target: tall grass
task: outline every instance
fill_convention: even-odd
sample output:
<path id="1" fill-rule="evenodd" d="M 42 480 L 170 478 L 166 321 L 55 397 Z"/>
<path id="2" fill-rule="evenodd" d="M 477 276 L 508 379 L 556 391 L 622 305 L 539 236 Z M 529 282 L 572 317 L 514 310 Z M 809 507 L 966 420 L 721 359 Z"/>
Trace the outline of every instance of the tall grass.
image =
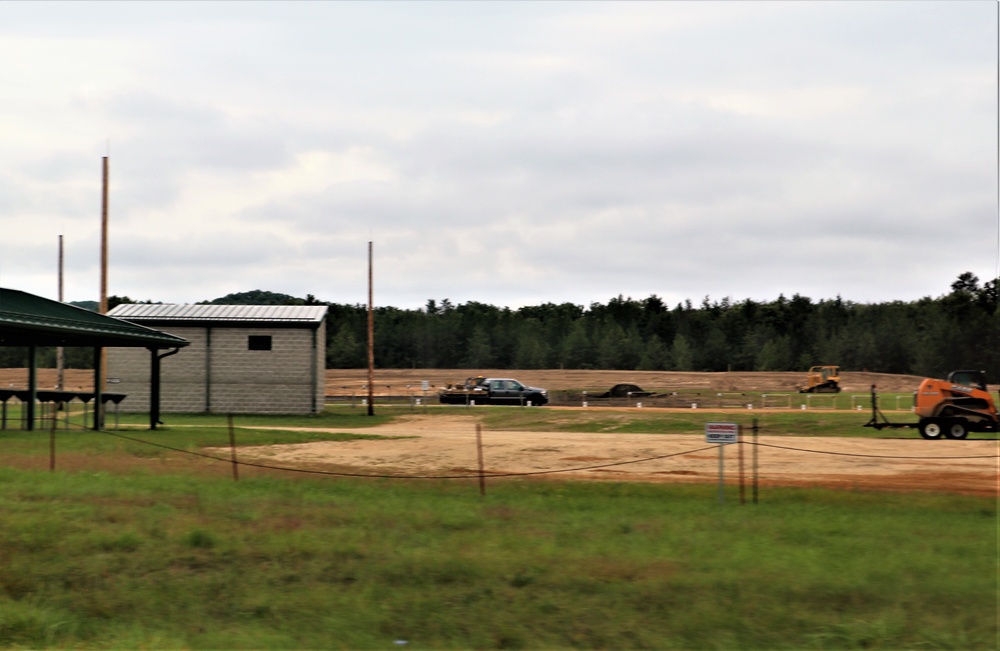
<path id="1" fill-rule="evenodd" d="M 997 505 L 994 500 L 948 495 L 769 489 L 757 505 L 718 504 L 715 486 L 493 480 L 487 497 L 480 497 L 473 481 L 347 480 L 244 468 L 237 483 L 219 462 L 199 457 L 205 447 L 228 445 L 226 417 L 189 416 L 155 432 L 57 431 L 56 472 L 48 472 L 49 432 L 3 431 L 0 439 L 0 648 L 140 648 L 153 649 L 324 648 L 373 649 L 397 646 L 419 649 L 526 648 L 784 649 L 996 649 L 998 644 Z M 715 415 L 587 412 L 588 420 L 558 409 L 430 409 L 437 419 L 475 414 L 491 427 L 675 433 L 700 432 Z M 237 417 L 237 440 L 242 446 L 355 438 L 372 417 L 335 411 L 312 421 L 325 431 L 278 431 L 264 428 L 298 426 L 299 419 Z M 846 414 L 795 414 L 762 417 L 769 432 L 831 433 L 847 427 Z M 383 421 L 408 410 L 382 410 Z"/>
<path id="2" fill-rule="evenodd" d="M 713 487 L 517 482 L 496 483 L 483 499 L 470 484 L 255 477 L 237 482 L 218 477 L 129 471 L 51 473 L 0 468 L 0 646 L 99 648 L 385 648 L 405 642 L 409 648 L 897 649 L 902 648 L 995 649 L 997 641 L 996 504 L 979 498 L 772 489 L 758 506 L 718 505 Z"/>

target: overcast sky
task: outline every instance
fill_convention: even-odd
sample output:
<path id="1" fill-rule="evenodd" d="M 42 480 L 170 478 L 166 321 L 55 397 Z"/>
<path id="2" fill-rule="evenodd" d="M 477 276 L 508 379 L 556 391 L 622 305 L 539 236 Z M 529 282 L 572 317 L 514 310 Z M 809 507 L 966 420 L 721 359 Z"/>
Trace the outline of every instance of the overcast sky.
<path id="1" fill-rule="evenodd" d="M 622 295 L 641 300 L 655 293 L 671 305 L 686 299 L 774 300 L 781 294 L 876 303 L 943 295 L 962 271 L 993 279 L 998 267 L 998 5 L 992 1 L 938 2 L 109 2 L 1 2 L 0 13 L 0 285 L 56 298 L 59 234 L 65 238 L 65 300 L 97 300 L 100 284 L 101 158 L 111 154 L 109 294 L 188 304 L 254 288 L 341 303 L 367 303 L 367 242 L 374 242 L 375 304 L 418 309 L 430 298 L 516 307 L 552 302 L 588 305 Z"/>

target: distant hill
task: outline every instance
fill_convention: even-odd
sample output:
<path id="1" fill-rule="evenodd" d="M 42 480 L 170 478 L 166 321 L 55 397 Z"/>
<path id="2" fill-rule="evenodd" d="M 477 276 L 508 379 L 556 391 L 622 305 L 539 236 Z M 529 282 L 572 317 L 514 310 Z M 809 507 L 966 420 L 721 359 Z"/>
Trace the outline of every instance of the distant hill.
<path id="1" fill-rule="evenodd" d="M 224 305 L 321 305 L 326 303 L 319 301 L 311 294 L 303 299 L 286 294 L 260 290 L 253 290 L 245 292 L 233 293 L 216 299 L 196 302 L 199 304 Z M 120 304 L 142 303 L 155 303 L 150 300 L 136 301 L 126 296 L 110 296 L 108 300 L 110 310 Z M 99 311 L 99 301 L 86 300 L 68 302 L 68 304 L 94 311 Z"/>
<path id="2" fill-rule="evenodd" d="M 310 294 L 304 299 L 281 293 L 259 290 L 234 293 L 212 300 L 199 302 L 199 304 L 232 305 L 312 305 L 321 304 Z"/>

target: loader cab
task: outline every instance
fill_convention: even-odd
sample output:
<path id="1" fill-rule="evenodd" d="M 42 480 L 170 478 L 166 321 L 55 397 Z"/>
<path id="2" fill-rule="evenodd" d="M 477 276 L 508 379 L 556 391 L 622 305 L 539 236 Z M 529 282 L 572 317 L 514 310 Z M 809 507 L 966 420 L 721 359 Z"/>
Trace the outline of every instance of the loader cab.
<path id="1" fill-rule="evenodd" d="M 818 370 L 822 382 L 839 381 L 839 366 L 822 366 L 820 367 L 812 367 L 811 372 L 816 372 L 812 369 Z"/>
<path id="2" fill-rule="evenodd" d="M 987 391 L 987 387 L 985 371 L 961 370 L 950 372 L 947 378 L 947 382 L 958 385 L 977 388 L 983 391 Z"/>

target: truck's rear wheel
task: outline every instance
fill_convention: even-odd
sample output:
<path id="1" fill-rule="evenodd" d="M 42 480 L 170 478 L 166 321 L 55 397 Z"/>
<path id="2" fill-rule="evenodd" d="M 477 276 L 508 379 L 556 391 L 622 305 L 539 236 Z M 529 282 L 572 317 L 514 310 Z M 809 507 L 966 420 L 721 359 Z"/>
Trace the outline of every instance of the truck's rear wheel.
<path id="1" fill-rule="evenodd" d="M 967 424 L 963 421 L 952 421 L 945 429 L 945 436 L 950 439 L 957 439 L 955 440 L 965 439 L 968 435 L 968 429 Z"/>
<path id="2" fill-rule="evenodd" d="M 935 440 L 941 438 L 944 433 L 944 429 L 941 422 L 936 419 L 924 419 L 920 421 L 918 428 L 921 435 L 924 439 Z"/>

